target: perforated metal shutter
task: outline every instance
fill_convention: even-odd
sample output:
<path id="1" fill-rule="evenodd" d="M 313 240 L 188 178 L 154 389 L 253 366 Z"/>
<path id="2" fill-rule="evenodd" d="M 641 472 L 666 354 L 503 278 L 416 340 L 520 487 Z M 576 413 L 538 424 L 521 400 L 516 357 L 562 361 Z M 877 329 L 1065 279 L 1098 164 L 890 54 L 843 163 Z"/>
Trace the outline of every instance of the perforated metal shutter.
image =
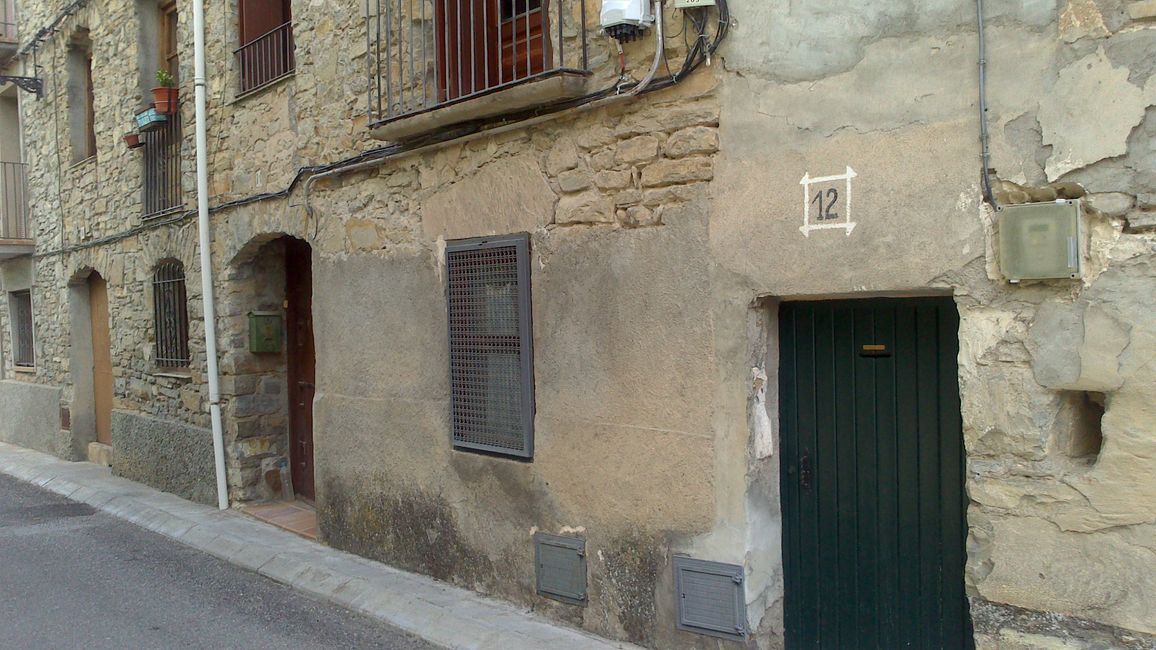
<path id="1" fill-rule="evenodd" d="M 481 450 L 530 459 L 533 454 L 533 416 L 534 412 L 529 255 L 528 235 L 455 241 L 447 244 L 446 253 L 453 443 L 455 447 Z"/>
<path id="2" fill-rule="evenodd" d="M 535 534 L 537 588 L 538 594 L 572 604 L 585 604 L 587 585 L 585 550 L 585 540 L 542 533 Z"/>
<path id="3" fill-rule="evenodd" d="M 741 566 L 698 560 L 676 555 L 673 560 L 678 610 L 678 629 L 730 639 L 740 640 L 745 638 L 746 630 L 745 603 L 743 581 L 744 572 Z"/>

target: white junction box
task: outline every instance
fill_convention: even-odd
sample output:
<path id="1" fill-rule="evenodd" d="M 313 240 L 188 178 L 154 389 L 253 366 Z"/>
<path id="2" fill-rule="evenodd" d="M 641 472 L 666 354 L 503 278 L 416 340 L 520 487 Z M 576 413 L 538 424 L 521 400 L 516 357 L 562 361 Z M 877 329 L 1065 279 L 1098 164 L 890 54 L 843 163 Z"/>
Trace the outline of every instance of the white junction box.
<path id="1" fill-rule="evenodd" d="M 649 24 L 653 19 L 648 12 L 649 0 L 603 0 L 600 18 L 603 29 L 621 25 L 641 26 Z"/>
<path id="2" fill-rule="evenodd" d="M 674 7 L 680 9 L 704 7 L 714 6 L 716 4 L 715 0 L 674 0 Z"/>

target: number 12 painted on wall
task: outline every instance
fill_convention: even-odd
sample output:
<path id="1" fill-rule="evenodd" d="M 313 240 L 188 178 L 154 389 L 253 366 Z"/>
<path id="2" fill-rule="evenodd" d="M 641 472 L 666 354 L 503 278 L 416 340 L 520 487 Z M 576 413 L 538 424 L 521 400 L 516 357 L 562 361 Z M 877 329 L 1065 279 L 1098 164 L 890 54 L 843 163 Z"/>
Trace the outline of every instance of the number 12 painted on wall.
<path id="1" fill-rule="evenodd" d="M 857 224 L 851 221 L 851 198 L 852 180 L 858 174 L 848 165 L 844 174 L 811 178 L 808 171 L 799 183 L 803 186 L 803 224 L 799 229 L 808 238 L 812 230 L 835 229 L 843 229 L 849 237 Z M 838 188 L 829 186 L 841 182 L 846 183 L 842 197 L 845 203 L 839 207 L 840 193 Z M 818 185 L 828 185 L 818 189 L 812 193 L 812 187 Z M 816 211 L 814 222 L 812 222 L 812 205 Z M 840 209 L 836 210 L 837 205 Z"/>

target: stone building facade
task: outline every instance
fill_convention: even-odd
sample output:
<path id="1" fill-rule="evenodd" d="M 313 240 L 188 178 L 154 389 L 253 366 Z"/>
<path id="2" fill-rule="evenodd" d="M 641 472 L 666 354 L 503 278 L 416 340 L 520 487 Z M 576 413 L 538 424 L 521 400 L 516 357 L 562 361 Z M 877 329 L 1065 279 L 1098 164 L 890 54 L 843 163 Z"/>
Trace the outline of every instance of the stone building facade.
<path id="1" fill-rule="evenodd" d="M 312 416 L 310 468 L 322 542 L 505 599 L 604 636 L 655 648 L 782 647 L 799 639 L 798 588 L 783 543 L 800 514 L 790 496 L 805 469 L 788 439 L 783 329 L 787 311 L 818 301 L 948 298 L 958 321 L 952 394 L 963 448 L 959 537 L 968 637 L 980 648 L 1156 647 L 1156 391 L 1153 257 L 1156 252 L 1156 9 L 1149 0 L 989 1 L 985 18 L 992 184 L 999 206 L 1070 199 L 1081 207 L 1080 278 L 1009 283 L 1000 264 L 999 230 L 1006 214 L 983 200 L 976 7 L 962 2 L 837 4 L 729 0 L 729 30 L 717 51 L 679 82 L 629 96 L 654 58 L 655 29 L 619 50 L 598 28 L 599 1 L 546 3 L 565 43 L 586 35 L 586 75 L 550 77 L 393 121 L 365 109 L 384 76 L 403 75 L 409 52 L 383 60 L 371 34 L 391 5 L 416 13 L 418 3 L 291 3 L 292 67 L 254 89 L 236 49 L 244 39 L 239 2 L 206 2 L 209 183 L 229 496 L 235 505 L 283 498 L 302 403 Z M 0 299 L 0 439 L 80 461 L 109 451 L 113 472 L 206 503 L 215 497 L 195 206 L 191 1 L 175 4 L 174 59 L 164 57 L 166 7 L 151 0 L 94 0 L 67 4 L 28 0 L 19 9 L 23 54 L 11 64 L 44 80 L 44 97 L 19 96 L 36 251 L 0 261 L 4 295 L 32 290 L 35 366 L 15 367 L 12 302 Z M 533 458 L 520 460 L 455 448 L 447 305 L 447 248 L 460 240 L 528 233 L 533 359 Z M 181 94 L 173 206 L 145 215 L 156 160 L 121 139 L 149 99 L 152 72 L 172 59 Z M 687 629 L 675 564 L 683 557 L 738 566 L 741 630 L 720 636 Z M 251 352 L 250 314 L 286 314 L 293 255 L 307 245 L 315 379 L 302 382 L 288 346 Z M 586 598 L 576 605 L 538 594 L 534 543 L 538 532 L 585 541 Z M 175 369 L 158 361 L 157 265 L 172 260 L 185 270 L 188 362 Z M 684 12 L 667 6 L 665 65 L 677 69 L 699 27 Z M 105 294 L 108 313 L 109 441 L 99 445 L 102 346 L 91 314 Z M 94 155 L 81 155 L 85 95 L 76 79 L 90 59 Z"/>

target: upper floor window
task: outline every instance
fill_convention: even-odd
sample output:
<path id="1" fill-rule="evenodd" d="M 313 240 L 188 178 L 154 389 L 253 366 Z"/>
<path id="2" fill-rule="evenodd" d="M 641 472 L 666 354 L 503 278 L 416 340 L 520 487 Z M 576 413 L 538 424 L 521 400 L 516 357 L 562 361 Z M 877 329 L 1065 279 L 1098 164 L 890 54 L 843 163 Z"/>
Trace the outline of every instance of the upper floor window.
<path id="1" fill-rule="evenodd" d="M 235 51 L 240 79 L 240 90 L 242 94 L 260 88 L 293 72 L 295 68 L 293 35 L 291 17 L 290 0 L 240 0 L 239 6 L 240 20 L 240 47 Z"/>
<path id="2" fill-rule="evenodd" d="M 156 339 L 155 354 L 155 365 L 160 368 L 182 368 L 188 366 L 190 360 L 188 340 L 189 330 L 184 264 L 175 260 L 167 260 L 158 264 L 154 272 L 153 284 L 154 314 Z"/>
<path id="3" fill-rule="evenodd" d="M 13 349 L 13 366 L 28 368 L 34 367 L 35 363 L 32 303 L 30 290 L 9 292 L 9 311 Z"/>
<path id="4" fill-rule="evenodd" d="M 69 107 L 69 122 L 70 140 L 73 162 L 79 162 L 95 155 L 96 151 L 95 116 L 92 65 L 92 46 L 88 30 L 79 30 L 72 40 L 67 52 L 68 82 L 67 92 Z"/>
<path id="5" fill-rule="evenodd" d="M 176 2 L 170 2 L 160 5 L 159 45 L 160 49 L 160 67 L 170 73 L 175 81 L 179 86 L 179 62 L 178 17 Z"/>
<path id="6" fill-rule="evenodd" d="M 455 241 L 446 247 L 452 430 L 454 446 L 525 458 L 533 457 L 533 432 L 534 406 L 529 246 L 528 235 Z"/>

